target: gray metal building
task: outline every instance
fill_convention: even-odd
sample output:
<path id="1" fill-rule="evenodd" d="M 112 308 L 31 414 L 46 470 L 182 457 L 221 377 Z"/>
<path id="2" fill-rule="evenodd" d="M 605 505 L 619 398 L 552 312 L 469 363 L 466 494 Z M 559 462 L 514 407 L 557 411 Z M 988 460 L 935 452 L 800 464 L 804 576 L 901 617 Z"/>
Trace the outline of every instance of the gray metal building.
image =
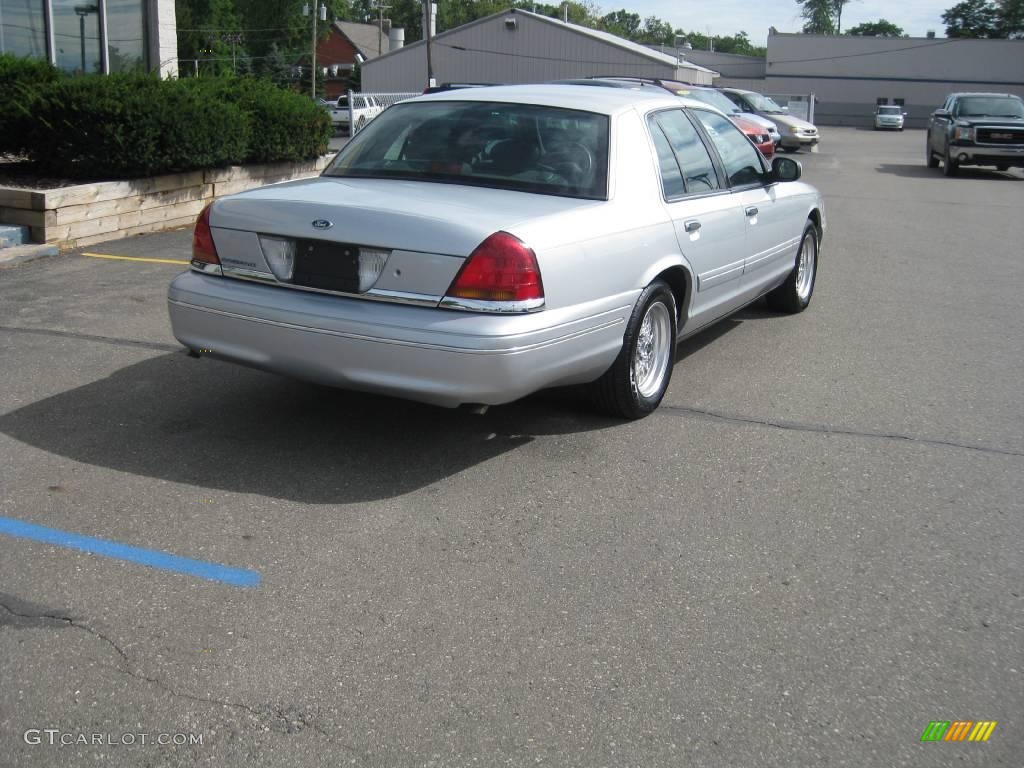
<path id="1" fill-rule="evenodd" d="M 931 112 L 942 104 L 947 93 L 958 91 L 983 91 L 1015 93 L 1024 97 L 1024 40 L 921 38 L 885 38 L 850 36 L 821 36 L 772 32 L 768 38 L 764 78 L 751 77 L 752 66 L 718 60 L 714 64 L 721 74 L 715 85 L 742 88 L 776 94 L 815 94 L 817 124 L 871 126 L 874 107 L 880 103 L 903 105 L 908 115 L 907 127 L 924 127 Z M 694 59 L 704 63 L 696 51 Z"/>
<path id="2" fill-rule="evenodd" d="M 432 60 L 434 75 L 438 83 L 452 82 L 527 83 L 600 75 L 632 75 L 678 80 L 689 83 L 710 85 L 716 75 L 714 71 L 682 60 L 676 55 L 659 52 L 613 35 L 518 9 L 511 9 L 438 34 L 432 42 Z M 425 89 L 427 81 L 426 46 L 424 41 L 418 41 L 367 62 L 362 69 L 362 89 L 368 92 L 415 91 Z"/>

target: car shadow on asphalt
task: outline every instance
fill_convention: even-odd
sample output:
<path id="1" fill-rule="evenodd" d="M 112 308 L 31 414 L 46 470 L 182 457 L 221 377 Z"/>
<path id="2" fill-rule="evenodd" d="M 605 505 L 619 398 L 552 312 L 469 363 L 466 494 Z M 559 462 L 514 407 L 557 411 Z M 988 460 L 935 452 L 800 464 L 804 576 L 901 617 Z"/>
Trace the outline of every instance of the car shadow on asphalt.
<path id="1" fill-rule="evenodd" d="M 38 401 L 0 416 L 0 432 L 29 445 L 83 463 L 184 484 L 311 503 L 348 503 L 395 497 L 421 488 L 520 447 L 540 435 L 576 433 L 617 427 L 623 422 L 596 414 L 583 399 L 562 391 L 542 393 L 478 416 L 463 410 L 448 410 L 401 400 L 318 386 L 210 359 L 192 360 L 183 353 L 168 353 L 125 367 L 102 379 Z"/>
<path id="2" fill-rule="evenodd" d="M 943 173 L 941 168 L 929 168 L 922 164 L 879 164 L 876 169 L 879 173 L 885 173 L 910 178 L 941 178 Z M 994 169 L 978 168 L 960 168 L 955 178 L 968 179 L 978 179 L 1008 181 L 1020 181 L 1021 177 L 1015 175 L 1010 172 L 1001 172 Z"/>

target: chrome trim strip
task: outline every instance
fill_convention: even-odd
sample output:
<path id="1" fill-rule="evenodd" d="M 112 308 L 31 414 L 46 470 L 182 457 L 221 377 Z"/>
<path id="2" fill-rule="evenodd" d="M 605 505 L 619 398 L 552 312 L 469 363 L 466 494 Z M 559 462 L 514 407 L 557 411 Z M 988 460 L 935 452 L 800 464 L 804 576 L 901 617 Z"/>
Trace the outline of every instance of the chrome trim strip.
<path id="1" fill-rule="evenodd" d="M 222 268 L 220 264 L 213 264 L 193 259 L 190 263 L 190 268 L 195 271 L 205 274 L 222 276 L 223 274 Z"/>
<path id="2" fill-rule="evenodd" d="M 702 274 L 698 275 L 698 291 L 711 287 L 717 284 L 739 276 L 742 272 L 745 260 L 739 260 L 739 261 L 708 271 Z M 740 273 L 735 275 L 732 273 Z"/>
<path id="3" fill-rule="evenodd" d="M 366 295 L 375 299 L 382 301 L 420 306 L 436 307 L 443 297 L 424 294 L 413 293 L 382 289 L 371 288 Z"/>
<path id="4" fill-rule="evenodd" d="M 247 279 L 274 284 L 278 282 L 272 273 L 236 267 L 224 267 L 223 272 L 224 276 L 240 278 L 241 279 Z"/>
<path id="5" fill-rule="evenodd" d="M 446 296 L 441 299 L 439 308 L 474 312 L 495 313 L 526 313 L 535 312 L 543 309 L 545 304 L 544 298 L 533 299 L 522 301 L 501 301 L 481 300 Z"/>
<path id="6" fill-rule="evenodd" d="M 378 289 L 371 289 L 365 293 L 351 293 L 325 290 L 278 281 L 272 274 L 253 270 L 234 268 L 224 268 L 224 275 L 233 278 L 275 287 L 352 299 L 358 299 L 389 303 L 429 307 L 436 307 L 443 297 L 425 294 L 408 293 Z"/>
<path id="7" fill-rule="evenodd" d="M 360 341 L 375 342 L 422 349 L 427 349 L 466 354 L 487 355 L 499 355 L 512 354 L 539 349 L 624 324 L 624 318 L 616 317 L 594 326 L 565 334 L 561 336 L 532 344 L 501 349 L 472 349 L 435 344 L 414 342 L 332 330 L 277 321 L 245 315 L 193 304 L 187 302 L 168 299 L 168 303 L 184 308 L 293 330 L 317 333 Z M 605 315 L 628 308 L 622 307 L 600 313 Z"/>
<path id="8" fill-rule="evenodd" d="M 799 242 L 800 238 L 794 238 L 784 243 L 755 255 L 747 259 L 745 263 L 748 268 L 759 264 L 762 262 L 783 254 Z"/>

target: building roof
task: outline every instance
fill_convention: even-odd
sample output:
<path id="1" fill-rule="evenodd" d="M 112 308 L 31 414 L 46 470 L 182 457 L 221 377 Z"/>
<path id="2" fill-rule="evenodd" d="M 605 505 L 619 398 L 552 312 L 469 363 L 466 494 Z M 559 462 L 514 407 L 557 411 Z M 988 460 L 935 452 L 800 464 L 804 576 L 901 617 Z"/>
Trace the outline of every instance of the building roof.
<path id="1" fill-rule="evenodd" d="M 643 57 L 659 64 L 710 73 L 714 75 L 718 73 L 690 62 L 678 60 L 676 56 L 659 52 L 641 44 L 630 41 L 607 32 L 593 29 L 517 8 L 510 9 L 477 19 L 460 26 L 438 33 L 434 39 L 439 40 L 472 26 L 511 15 L 523 15 L 539 21 L 560 27 L 572 33 L 584 35 Z M 404 48 L 390 52 L 394 54 L 426 43 L 423 39 L 407 44 Z M 376 30 L 374 25 L 358 25 L 362 26 L 372 26 Z M 383 55 L 390 55 L 386 51 Z"/>
<path id="2" fill-rule="evenodd" d="M 372 24 L 343 21 L 334 21 L 335 29 L 345 36 L 367 60 L 389 52 L 389 44 L 388 31 L 384 31 L 380 38 L 380 53 L 378 53 L 379 29 L 377 24 Z"/>

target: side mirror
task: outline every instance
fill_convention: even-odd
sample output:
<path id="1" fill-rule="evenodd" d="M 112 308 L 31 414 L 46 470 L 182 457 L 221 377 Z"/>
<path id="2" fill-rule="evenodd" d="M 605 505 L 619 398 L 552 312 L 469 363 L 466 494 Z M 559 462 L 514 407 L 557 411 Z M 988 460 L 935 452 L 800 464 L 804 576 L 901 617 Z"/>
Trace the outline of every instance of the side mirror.
<path id="1" fill-rule="evenodd" d="M 788 182 L 797 181 L 802 176 L 802 167 L 799 162 L 787 157 L 775 157 L 772 162 L 772 179 L 776 182 Z"/>
<path id="2" fill-rule="evenodd" d="M 933 114 L 934 117 L 939 118 L 950 118 L 951 114 L 948 110 L 944 109 L 937 109 Z"/>

